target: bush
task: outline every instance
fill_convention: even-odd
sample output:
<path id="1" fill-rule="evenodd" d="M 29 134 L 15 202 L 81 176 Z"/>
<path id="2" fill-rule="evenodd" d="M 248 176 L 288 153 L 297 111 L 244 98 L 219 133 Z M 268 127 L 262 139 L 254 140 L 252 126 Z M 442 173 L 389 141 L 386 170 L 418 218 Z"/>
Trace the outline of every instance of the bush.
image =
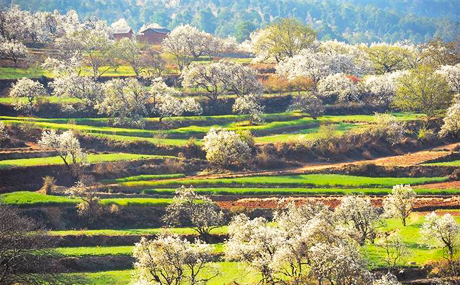
<path id="1" fill-rule="evenodd" d="M 251 157 L 251 149 L 244 137 L 232 131 L 227 131 L 229 130 L 211 128 L 211 129 L 203 139 L 203 148 L 206 152 L 206 159 L 213 165 L 220 168 L 225 168 L 234 165 L 243 165 L 247 163 Z"/>
<path id="2" fill-rule="evenodd" d="M 375 124 L 370 127 L 370 132 L 380 137 L 384 137 L 387 141 L 394 145 L 395 144 L 402 142 L 405 136 L 406 130 L 404 123 L 397 121 L 396 117 L 390 114 L 385 114 L 375 113 L 374 120 Z"/>

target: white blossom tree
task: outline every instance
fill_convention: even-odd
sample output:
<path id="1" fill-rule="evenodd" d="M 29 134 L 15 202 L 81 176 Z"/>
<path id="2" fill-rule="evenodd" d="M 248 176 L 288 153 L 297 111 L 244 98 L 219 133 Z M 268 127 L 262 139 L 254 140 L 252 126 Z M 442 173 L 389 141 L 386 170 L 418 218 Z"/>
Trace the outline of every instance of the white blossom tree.
<path id="1" fill-rule="evenodd" d="M 70 165 L 78 166 L 86 163 L 86 155 L 81 148 L 79 141 L 71 130 L 66 131 L 59 135 L 54 129 L 49 131 L 44 131 L 38 143 L 41 147 L 50 149 L 55 150 L 66 166 L 71 172 L 74 171 Z"/>
<path id="2" fill-rule="evenodd" d="M 176 194 L 173 199 L 172 203 L 166 209 L 166 214 L 163 218 L 164 221 L 170 225 L 174 225 L 176 226 L 184 224 L 190 224 L 203 240 L 207 240 L 211 231 L 223 225 L 225 221 L 224 213 L 220 210 L 216 203 L 207 197 L 202 195 L 199 195 L 195 192 L 193 187 L 187 188 L 183 186 L 175 190 Z"/>
<path id="3" fill-rule="evenodd" d="M 15 99 L 14 104 L 16 110 L 24 110 L 30 113 L 33 111 L 37 104 L 37 98 L 40 96 L 46 96 L 48 92 L 47 91 L 42 84 L 37 81 L 32 80 L 27 78 L 22 78 L 17 81 L 11 88 L 9 96 Z M 26 99 L 25 101 L 22 99 Z"/>
<path id="4" fill-rule="evenodd" d="M 388 217 L 398 218 L 402 220 L 403 226 L 406 226 L 406 220 L 409 216 L 412 211 L 416 194 L 414 190 L 408 185 L 397 185 L 392 188 L 392 193 L 385 198 L 383 202 L 383 206 L 385 211 L 385 215 Z"/>
<path id="5" fill-rule="evenodd" d="M 232 131 L 221 129 L 212 128 L 203 139 L 203 148 L 206 152 L 206 159 L 212 164 L 218 167 L 227 167 L 231 165 L 239 165 L 243 164 L 249 160 L 251 156 L 251 150 L 248 144 L 244 141 L 240 135 Z"/>
<path id="6" fill-rule="evenodd" d="M 225 92 L 231 92 L 239 96 L 250 94 L 260 94 L 263 90 L 262 84 L 257 79 L 255 71 L 248 67 L 225 60 L 220 60 L 220 61 L 207 64 L 194 64 L 185 70 L 182 75 L 184 87 L 191 88 L 203 88 L 208 92 L 207 97 L 214 102 L 218 99 L 218 96 Z"/>
<path id="7" fill-rule="evenodd" d="M 319 94 L 323 96 L 331 96 L 336 95 L 339 101 L 343 102 L 354 101 L 358 101 L 360 92 L 358 86 L 348 75 L 341 73 L 336 74 L 332 74 L 319 81 L 317 89 Z"/>
<path id="8" fill-rule="evenodd" d="M 151 284 L 156 285 L 204 284 L 219 274 L 217 268 L 213 267 L 209 264 L 212 260 L 212 246 L 199 241 L 192 243 L 176 235 L 172 235 L 164 233 L 153 240 L 149 240 L 142 238 L 140 242 L 136 243 L 133 254 L 136 260 L 134 264 L 135 270 L 132 284 L 143 285 Z M 203 271 L 207 271 L 211 273 L 203 277 L 200 275 Z"/>
<path id="9" fill-rule="evenodd" d="M 264 122 L 263 116 L 264 106 L 261 105 L 259 96 L 252 94 L 247 95 L 236 98 L 234 103 L 232 107 L 233 112 L 240 114 L 248 114 L 250 118 L 251 123 L 258 124 Z"/>
<path id="10" fill-rule="evenodd" d="M 18 67 L 18 63 L 20 59 L 25 59 L 28 55 L 28 51 L 24 44 L 20 42 L 15 40 L 10 40 L 12 41 L 0 41 L 0 58 L 3 59 L 7 59 L 13 61 L 15 67 Z"/>
<path id="11" fill-rule="evenodd" d="M 325 110 L 325 108 L 323 104 L 321 99 L 320 99 L 316 96 L 312 94 L 307 94 L 309 95 L 301 95 L 296 97 L 291 104 L 288 109 L 288 110 L 292 111 L 297 110 L 306 113 L 310 116 L 315 120 L 320 116 L 324 114 Z"/>
<path id="12" fill-rule="evenodd" d="M 113 29 L 117 29 L 130 28 L 129 24 L 128 23 L 125 18 L 121 18 L 111 24 L 110 27 Z"/>
<path id="13" fill-rule="evenodd" d="M 373 120 L 374 120 L 374 124 L 370 126 L 371 132 L 380 137 L 384 137 L 388 141 L 394 145 L 401 142 L 405 138 L 406 130 L 404 122 L 396 120 L 396 117 L 390 114 L 375 113 Z"/>
<path id="14" fill-rule="evenodd" d="M 448 259 L 452 261 L 457 250 L 460 245 L 460 226 L 455 220 L 451 214 L 446 214 L 439 217 L 434 211 L 426 216 L 422 228 L 422 234 L 428 242 L 426 243 L 431 243 L 433 245 L 439 245 L 443 247 L 446 251 Z"/>
<path id="15" fill-rule="evenodd" d="M 188 25 L 180 25 L 171 31 L 164 40 L 162 44 L 164 51 L 174 56 L 179 70 L 181 71 L 190 64 L 192 60 L 205 55 L 210 55 L 217 52 L 215 47 L 220 47 L 219 39 L 209 34 L 199 30 L 195 27 Z"/>
<path id="16" fill-rule="evenodd" d="M 460 63 L 458 64 L 453 66 L 445 65 L 440 67 L 436 72 L 444 77 L 452 89 L 452 91 L 456 93 L 460 93 Z"/>
<path id="17" fill-rule="evenodd" d="M 387 73 L 380 75 L 369 75 L 364 77 L 362 82 L 364 90 L 369 95 L 375 98 L 377 102 L 382 103 L 388 105 L 393 102 L 394 97 L 396 93 L 398 79 L 403 75 L 407 74 L 407 71 L 394 71 L 396 72 Z"/>
<path id="18" fill-rule="evenodd" d="M 385 253 L 385 260 L 389 269 L 395 269 L 399 261 L 406 257 L 409 253 L 407 248 L 401 237 L 398 233 L 384 233 L 384 236 L 378 241 L 378 245 L 384 249 Z"/>
<path id="19" fill-rule="evenodd" d="M 95 80 L 94 78 L 85 76 L 80 76 L 75 73 L 70 73 L 72 74 L 59 75 L 48 85 L 53 89 L 52 94 L 56 96 L 68 97 L 81 99 L 85 104 L 94 106 L 98 102 L 100 102 L 103 98 L 103 94 L 102 85 Z"/>
<path id="20" fill-rule="evenodd" d="M 119 58 L 130 66 L 133 70 L 136 76 L 139 76 L 143 68 L 143 64 L 144 60 L 143 61 L 142 43 L 135 41 L 137 40 L 127 38 L 123 38 L 116 42 L 114 47 L 115 51 L 115 57 Z"/>
<path id="21" fill-rule="evenodd" d="M 147 109 L 146 104 L 148 103 L 149 95 L 144 86 L 135 79 L 131 78 L 129 79 L 113 79 L 104 83 L 102 88 L 103 90 L 103 100 L 97 103 L 95 107 L 100 113 L 106 114 L 112 117 L 114 124 L 119 125 L 127 124 L 139 126 L 144 126 L 144 116 L 147 115 Z"/>
<path id="22" fill-rule="evenodd" d="M 262 277 L 261 283 L 266 284 L 275 284 L 276 276 L 272 265 L 276 252 L 280 250 L 285 240 L 285 233 L 278 228 L 269 226 L 267 220 L 261 217 L 251 220 L 246 215 L 242 214 L 233 218 L 229 226 L 229 239 L 226 243 L 226 257 L 231 260 L 238 260 L 246 263 L 260 273 Z"/>
<path id="23" fill-rule="evenodd" d="M 164 118 L 175 116 L 180 116 L 185 113 L 189 113 L 198 115 L 202 114 L 202 108 L 198 101 L 193 98 L 189 97 L 181 98 L 179 97 L 180 93 L 172 87 L 168 87 L 164 81 L 160 78 L 154 78 L 150 86 L 149 93 L 153 98 L 154 102 L 153 111 L 158 113 L 160 116 L 160 122 Z"/>
<path id="24" fill-rule="evenodd" d="M 366 199 L 356 196 L 348 196 L 343 198 L 340 205 L 336 209 L 335 213 L 342 224 L 346 226 L 350 237 L 356 240 L 360 245 L 364 245 L 367 239 L 373 243 L 376 236 L 375 224 L 379 217 L 376 207 L 371 203 L 370 199 Z"/>
<path id="25" fill-rule="evenodd" d="M 446 134 L 451 134 L 455 135 L 460 133 L 460 99 L 458 96 L 456 100 L 452 105 L 452 106 L 448 108 L 446 115 L 444 119 L 444 123 L 441 129 L 440 135 L 443 136 L 448 135 Z"/>

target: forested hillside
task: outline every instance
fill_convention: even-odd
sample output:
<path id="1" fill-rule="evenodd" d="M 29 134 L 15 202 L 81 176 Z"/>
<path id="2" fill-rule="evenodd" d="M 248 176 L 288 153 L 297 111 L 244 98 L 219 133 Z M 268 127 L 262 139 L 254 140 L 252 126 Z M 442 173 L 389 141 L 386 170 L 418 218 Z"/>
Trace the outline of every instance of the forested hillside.
<path id="1" fill-rule="evenodd" d="M 381 41 L 394 42 L 408 39 L 416 43 L 425 42 L 434 37 L 453 40 L 460 34 L 460 7 L 457 0 L 409 0 L 405 1 L 393 0 L 282 0 L 214 0 L 210 1 L 196 0 L 83 0 L 79 1 L 65 0 L 0 0 L 0 5 L 5 8 L 13 4 L 20 5 L 22 9 L 37 11 L 51 11 L 56 9 L 63 13 L 73 8 L 83 17 L 95 16 L 111 23 L 123 17 L 137 30 L 145 23 L 154 22 L 171 29 L 183 23 L 192 24 L 200 29 L 223 37 L 231 35 L 242 41 L 247 38 L 250 32 L 280 17 L 295 17 L 319 30 L 319 39 L 336 39 L 352 43 Z"/>

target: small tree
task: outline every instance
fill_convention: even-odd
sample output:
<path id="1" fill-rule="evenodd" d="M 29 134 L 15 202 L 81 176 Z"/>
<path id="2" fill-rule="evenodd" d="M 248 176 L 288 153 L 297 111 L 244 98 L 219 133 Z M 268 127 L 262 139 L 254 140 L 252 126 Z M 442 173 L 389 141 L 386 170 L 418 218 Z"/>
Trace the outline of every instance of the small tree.
<path id="1" fill-rule="evenodd" d="M 398 262 L 403 258 L 408 255 L 408 251 L 406 245 L 398 234 L 389 234 L 385 233 L 384 237 L 380 240 L 378 244 L 385 250 L 385 260 L 387 264 L 389 270 L 396 268 Z"/>
<path id="2" fill-rule="evenodd" d="M 349 227 L 349 231 L 350 237 L 356 240 L 360 245 L 364 245 L 367 240 L 373 242 L 376 236 L 375 227 L 375 223 L 379 218 L 376 207 L 373 206 L 370 200 L 355 196 L 348 196 L 342 199 L 341 203 L 335 212 L 340 222 Z"/>
<path id="3" fill-rule="evenodd" d="M 27 78 L 20 79 L 13 85 L 9 95 L 10 97 L 15 99 L 14 104 L 16 110 L 24 110 L 29 113 L 32 113 L 37 104 L 37 97 L 47 95 L 47 92 L 43 85 L 40 83 Z M 21 100 L 26 98 L 26 101 Z"/>
<path id="4" fill-rule="evenodd" d="M 203 139 L 203 148 L 206 152 L 206 159 L 212 164 L 218 167 L 227 167 L 231 165 L 239 165 L 243 164 L 249 160 L 251 156 L 251 150 L 247 143 L 237 134 L 235 132 L 222 129 L 211 128 L 207 135 Z"/>
<path id="5" fill-rule="evenodd" d="M 341 73 L 332 74 L 320 80 L 317 87 L 318 93 L 322 96 L 337 96 L 338 100 L 342 102 L 356 101 L 359 100 L 359 92 L 358 88 L 355 83 L 350 77 L 345 74 Z"/>
<path id="6" fill-rule="evenodd" d="M 74 98 L 77 98 L 83 101 L 86 105 L 94 107 L 97 103 L 103 100 L 102 85 L 95 80 L 94 78 L 86 76 L 81 76 L 76 73 L 69 74 L 58 74 L 54 79 L 49 85 L 53 88 L 53 95 L 58 96 Z"/>
<path id="7" fill-rule="evenodd" d="M 275 274 L 276 272 L 272 266 L 276 252 L 281 249 L 285 239 L 284 232 L 277 228 L 269 226 L 267 220 L 261 217 L 251 220 L 246 215 L 242 214 L 235 217 L 229 225 L 229 239 L 226 243 L 226 250 L 225 254 L 228 259 L 241 261 L 247 263 L 261 274 L 262 277 L 261 284 L 275 284 L 276 277 Z"/>
<path id="8" fill-rule="evenodd" d="M 406 130 L 403 122 L 398 121 L 395 116 L 389 114 L 385 114 L 375 113 L 374 120 L 375 124 L 370 127 L 370 131 L 376 135 L 380 137 L 385 137 L 390 143 L 395 144 L 401 142 L 405 136 Z"/>
<path id="9" fill-rule="evenodd" d="M 440 135 L 442 136 L 446 136 L 448 134 L 456 135 L 460 134 L 460 97 L 457 98 L 457 99 L 447 111 L 446 117 L 444 119 L 444 123 L 441 129 Z"/>
<path id="10" fill-rule="evenodd" d="M 211 279 L 220 274 L 216 268 L 209 265 L 212 260 L 213 247 L 209 245 L 198 241 L 193 244 L 182 238 L 176 235 L 169 235 L 163 234 L 153 240 L 149 240 L 142 238 L 140 242 L 136 243 L 133 254 L 136 259 L 134 266 L 136 270 L 134 277 L 133 284 L 147 284 L 170 285 L 191 284 L 189 285 L 201 284 L 205 284 Z M 199 277 L 204 270 L 212 273 L 206 274 L 207 278 Z"/>
<path id="11" fill-rule="evenodd" d="M 225 221 L 224 213 L 219 208 L 212 200 L 205 196 L 199 195 L 194 191 L 193 187 L 187 188 L 183 186 L 176 190 L 176 194 L 171 204 L 166 209 L 167 214 L 162 218 L 165 222 L 171 225 L 191 224 L 196 232 L 199 234 L 202 239 L 207 240 L 211 231 L 216 228 L 222 226 Z"/>
<path id="12" fill-rule="evenodd" d="M 383 206 L 385 211 L 385 215 L 389 217 L 398 218 L 402 220 L 403 226 L 406 226 L 406 220 L 409 216 L 412 211 L 416 194 L 414 190 L 408 185 L 397 185 L 392 188 L 392 193 L 385 198 L 383 202 Z"/>
<path id="13" fill-rule="evenodd" d="M 89 176 L 83 176 L 74 186 L 66 190 L 66 194 L 72 197 L 77 197 L 83 201 L 77 205 L 77 209 L 80 216 L 88 218 L 90 222 L 94 221 L 99 217 L 102 212 L 102 208 L 99 201 L 97 194 L 99 188 L 95 183 L 94 178 Z"/>
<path id="14" fill-rule="evenodd" d="M 431 67 L 422 66 L 413 70 L 412 70 L 407 74 L 400 77 L 398 81 L 396 95 L 394 99 L 394 105 L 399 108 L 406 111 L 416 111 L 425 114 L 429 120 L 445 110 L 448 107 L 452 100 L 453 96 L 450 88 L 443 76 L 435 72 Z"/>
<path id="15" fill-rule="evenodd" d="M 145 118 L 143 117 L 148 114 L 146 104 L 148 103 L 149 95 L 145 87 L 135 79 L 131 78 L 129 79 L 115 79 L 105 82 L 103 86 L 103 91 L 104 97 L 102 101 L 97 103 L 95 107 L 99 112 L 112 116 L 114 125 L 121 125 L 126 124 L 138 126 L 143 126 Z"/>
<path id="16" fill-rule="evenodd" d="M 28 52 L 26 47 L 20 42 L 13 40 L 11 41 L 0 41 L 0 58 L 3 59 L 8 59 L 13 61 L 16 68 L 18 67 L 18 62 L 20 59 L 24 59 L 28 56 Z"/>
<path id="17" fill-rule="evenodd" d="M 58 255 L 53 248 L 54 244 L 44 229 L 40 227 L 30 218 L 21 216 L 18 210 L 12 207 L 6 205 L 0 204 L 0 284 L 62 284 L 62 280 L 55 274 L 59 269 Z"/>
<path id="18" fill-rule="evenodd" d="M 232 107 L 233 112 L 241 114 L 249 114 L 250 119 L 251 123 L 256 124 L 263 123 L 264 121 L 263 116 L 262 118 L 264 107 L 260 103 L 259 96 L 254 95 L 250 94 L 251 95 L 246 95 L 241 97 L 237 97 Z"/>
<path id="19" fill-rule="evenodd" d="M 309 95 L 301 96 L 303 95 L 298 96 L 294 99 L 292 103 L 289 107 L 288 110 L 292 111 L 297 110 L 306 113 L 312 117 L 315 120 L 320 116 L 324 114 L 325 110 L 325 108 L 321 100 L 314 95 L 308 94 Z"/>
<path id="20" fill-rule="evenodd" d="M 51 130 L 49 131 L 43 131 L 41 139 L 37 142 L 41 147 L 48 148 L 55 150 L 61 158 L 69 170 L 72 170 L 70 164 L 76 165 L 86 163 L 86 154 L 82 150 L 79 142 L 71 130 L 69 130 L 61 134 L 57 134 L 55 130 Z"/>
<path id="21" fill-rule="evenodd" d="M 142 50 L 142 44 L 132 39 L 127 38 L 123 38 L 115 43 L 115 53 L 117 57 L 129 65 L 133 70 L 136 76 L 140 74 L 144 61 Z"/>
<path id="22" fill-rule="evenodd" d="M 311 47 L 316 39 L 316 31 L 312 30 L 309 26 L 306 26 L 297 20 L 292 18 L 285 18 L 274 22 L 264 29 L 251 34 L 252 46 L 252 51 L 258 55 L 262 59 L 273 58 L 278 62 L 286 58 L 290 58 L 296 55 L 303 49 Z"/>
<path id="23" fill-rule="evenodd" d="M 432 242 L 436 245 L 441 245 L 445 249 L 447 253 L 447 257 L 449 261 L 453 261 L 455 253 L 460 245 L 460 226 L 450 214 L 446 214 L 442 216 L 438 216 L 434 211 L 425 217 L 425 221 L 422 227 L 422 233 L 428 243 Z"/>
<path id="24" fill-rule="evenodd" d="M 1 143 L 9 139 L 10 137 L 7 130 L 6 126 L 4 122 L 0 121 L 0 143 Z"/>

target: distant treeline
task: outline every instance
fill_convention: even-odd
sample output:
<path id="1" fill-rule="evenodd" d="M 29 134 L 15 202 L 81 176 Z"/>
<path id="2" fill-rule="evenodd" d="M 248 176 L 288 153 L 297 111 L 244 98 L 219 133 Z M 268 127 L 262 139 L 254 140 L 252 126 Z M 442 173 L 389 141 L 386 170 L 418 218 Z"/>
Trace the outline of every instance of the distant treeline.
<path id="1" fill-rule="evenodd" d="M 124 17 L 136 31 L 144 24 L 154 22 L 171 29 L 181 24 L 191 24 L 202 30 L 224 37 L 229 35 L 234 36 L 240 41 L 246 40 L 251 32 L 279 18 L 296 17 L 304 23 L 311 24 L 319 33 L 319 38 L 323 40 L 336 39 L 350 43 L 383 41 L 392 42 L 410 40 L 416 43 L 426 42 L 435 37 L 451 41 L 456 40 L 460 33 L 460 7 L 459 0 L 291 0 L 132 0 L 5 0 L 0 0 L 0 7 L 5 9 L 13 5 L 20 5 L 22 9 L 37 11 L 52 11 L 56 9 L 62 13 L 74 9 L 83 18 L 95 16 L 110 23 Z"/>

